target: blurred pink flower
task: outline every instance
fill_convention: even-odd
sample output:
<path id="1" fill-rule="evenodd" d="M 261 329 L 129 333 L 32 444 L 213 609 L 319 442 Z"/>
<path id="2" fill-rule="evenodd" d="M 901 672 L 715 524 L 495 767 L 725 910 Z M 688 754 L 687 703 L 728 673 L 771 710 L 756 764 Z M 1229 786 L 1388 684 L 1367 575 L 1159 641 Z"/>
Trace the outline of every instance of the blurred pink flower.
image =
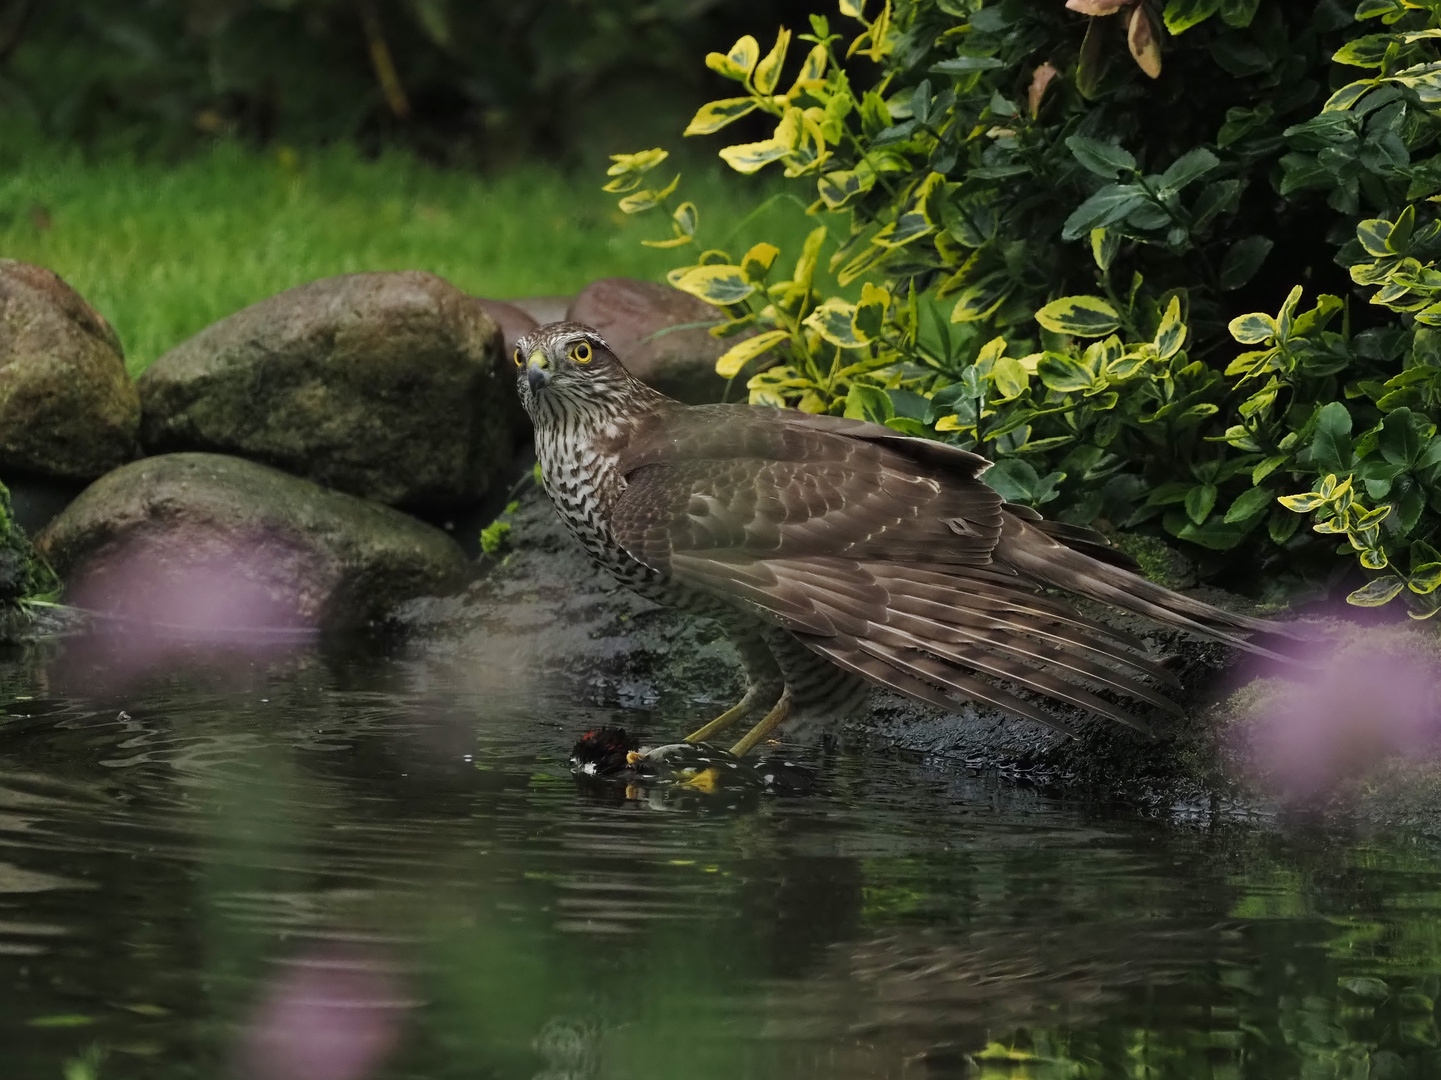
<path id="1" fill-rule="evenodd" d="M 1417 635 L 1370 627 L 1362 639 L 1338 647 L 1328 646 L 1312 658 L 1315 670 L 1298 678 L 1293 671 L 1284 689 L 1270 696 L 1257 712 L 1250 742 L 1257 766 L 1282 794 L 1304 798 L 1323 794 L 1340 781 L 1364 774 L 1390 755 L 1425 756 L 1441 748 L 1441 675 L 1433 648 Z"/>
<path id="2" fill-rule="evenodd" d="M 399 1039 L 403 1011 L 415 1003 L 405 1000 L 393 968 L 374 957 L 358 953 L 316 952 L 289 960 L 267 985 L 258 1009 L 242 1034 L 236 1058 L 236 1073 L 245 1080 L 364 1080 L 377 1072 Z"/>
<path id="3" fill-rule="evenodd" d="M 311 640 L 315 634 L 314 598 L 305 595 L 305 569 L 314 557 L 270 536 L 232 536 L 215 530 L 191 530 L 178 534 L 142 534 L 92 560 L 67 590 L 67 601 L 94 614 L 92 636 L 73 651 L 76 664 L 90 666 L 90 677 L 121 685 L 154 671 L 171 668 L 179 655 L 199 646 L 247 660 L 257 654 L 271 655 Z"/>

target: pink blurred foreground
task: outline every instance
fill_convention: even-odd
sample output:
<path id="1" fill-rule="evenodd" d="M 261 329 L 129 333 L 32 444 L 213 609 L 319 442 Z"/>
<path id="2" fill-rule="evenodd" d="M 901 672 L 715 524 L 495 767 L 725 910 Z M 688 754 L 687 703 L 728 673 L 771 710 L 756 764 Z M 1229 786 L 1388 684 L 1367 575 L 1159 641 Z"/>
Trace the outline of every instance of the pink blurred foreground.
<path id="1" fill-rule="evenodd" d="M 1367 628 L 1352 642 L 1321 646 L 1306 660 L 1315 667 L 1305 672 L 1283 671 L 1287 681 L 1257 708 L 1250 746 L 1258 769 L 1280 794 L 1294 798 L 1309 798 L 1324 794 L 1338 783 L 1362 775 L 1388 757 L 1399 755 L 1416 758 L 1441 751 L 1441 665 L 1435 645 L 1419 633 L 1387 628 Z"/>
<path id="2" fill-rule="evenodd" d="M 404 999 L 395 969 L 378 958 L 357 952 L 314 952 L 288 960 L 269 982 L 257 1010 L 241 1035 L 236 1057 L 236 1074 L 245 1080 L 364 1080 L 378 1072 L 399 1039 L 404 1012 L 415 1003 Z"/>
<path id="3" fill-rule="evenodd" d="M 306 557 L 282 541 L 266 536 L 240 536 L 191 530 L 182 538 L 149 534 L 132 540 L 122 549 L 97 562 L 100 568 L 81 577 L 69 588 L 69 602 L 94 614 L 94 632 L 86 655 L 109 681 L 120 685 L 170 665 L 181 655 L 199 647 L 243 660 L 292 648 L 316 637 L 318 621 L 317 599 L 296 586 L 296 559 Z"/>

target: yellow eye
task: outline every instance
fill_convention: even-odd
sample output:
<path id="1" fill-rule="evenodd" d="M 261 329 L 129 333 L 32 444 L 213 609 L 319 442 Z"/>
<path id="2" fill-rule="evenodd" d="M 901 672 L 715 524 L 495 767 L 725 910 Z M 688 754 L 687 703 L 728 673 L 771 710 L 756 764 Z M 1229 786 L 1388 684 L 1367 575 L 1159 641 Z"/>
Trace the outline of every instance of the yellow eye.
<path id="1" fill-rule="evenodd" d="M 593 353 L 590 344 L 583 341 L 576 344 L 572 349 L 570 353 L 571 358 L 580 364 L 589 363 L 593 357 Z"/>
<path id="2" fill-rule="evenodd" d="M 515 364 L 518 367 L 523 366 L 523 360 L 521 351 L 518 347 L 514 352 L 513 356 Z"/>

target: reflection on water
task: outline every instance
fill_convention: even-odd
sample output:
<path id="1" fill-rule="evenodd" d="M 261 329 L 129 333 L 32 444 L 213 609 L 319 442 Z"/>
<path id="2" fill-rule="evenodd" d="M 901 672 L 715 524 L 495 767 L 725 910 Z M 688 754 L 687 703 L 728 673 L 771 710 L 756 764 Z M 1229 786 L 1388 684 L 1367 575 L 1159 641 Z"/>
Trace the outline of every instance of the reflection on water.
<path id="1" fill-rule="evenodd" d="M 822 779 L 808 797 L 636 802 L 578 788 L 564 769 L 570 743 L 584 727 L 617 722 L 666 734 L 685 721 L 593 709 L 531 684 L 419 659 L 306 651 L 216 667 L 204 659 L 127 689 L 86 678 L 96 654 L 55 650 L 0 658 L 0 1075 L 31 1078 L 236 1077 L 272 1080 L 738 1078 L 1441 1077 L 1434 1002 L 1441 985 L 1441 861 L 1402 843 L 1226 825 L 1173 825 L 893 757 L 838 750 L 806 759 Z"/>

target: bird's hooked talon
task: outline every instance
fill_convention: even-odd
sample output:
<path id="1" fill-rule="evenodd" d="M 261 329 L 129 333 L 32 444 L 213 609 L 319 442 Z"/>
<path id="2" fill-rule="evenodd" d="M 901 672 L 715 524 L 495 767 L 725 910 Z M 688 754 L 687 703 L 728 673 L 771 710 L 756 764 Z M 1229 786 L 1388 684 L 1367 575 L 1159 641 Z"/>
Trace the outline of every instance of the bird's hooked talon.
<path id="1" fill-rule="evenodd" d="M 788 687 L 777 703 L 755 727 L 731 747 L 730 753 L 737 757 L 742 757 L 781 725 L 793 713 L 793 697 Z"/>

